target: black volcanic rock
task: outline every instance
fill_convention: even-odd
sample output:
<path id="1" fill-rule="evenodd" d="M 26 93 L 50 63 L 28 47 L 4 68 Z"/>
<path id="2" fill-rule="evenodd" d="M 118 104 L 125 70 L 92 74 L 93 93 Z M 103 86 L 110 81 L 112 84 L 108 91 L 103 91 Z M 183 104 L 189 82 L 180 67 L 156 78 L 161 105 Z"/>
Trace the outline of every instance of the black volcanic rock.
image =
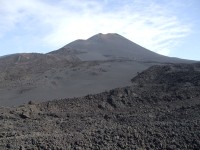
<path id="1" fill-rule="evenodd" d="M 196 64 L 176 64 L 165 66 L 153 66 L 148 69 L 132 79 L 132 82 L 136 83 L 157 83 L 161 84 L 172 85 L 177 82 L 180 84 L 190 83 L 190 84 L 198 86 L 200 85 L 200 69 L 199 71 L 200 64 L 198 63 L 194 63 Z"/>
<path id="2" fill-rule="evenodd" d="M 200 128 L 200 85 L 195 83 L 199 81 L 200 71 L 200 65 L 199 64 L 183 64 L 159 66 L 152 67 L 133 78 L 133 85 L 128 87 L 120 88 L 98 94 L 78 98 L 57 100 L 36 104 L 32 103 L 15 108 L 0 108 L 0 149 L 20 149 L 21 146 L 25 149 L 184 149 L 200 149 L 200 138 L 199 134 Z M 23 112 L 29 113 L 29 117 L 20 117 Z M 164 76 L 166 79 L 159 78 Z"/>

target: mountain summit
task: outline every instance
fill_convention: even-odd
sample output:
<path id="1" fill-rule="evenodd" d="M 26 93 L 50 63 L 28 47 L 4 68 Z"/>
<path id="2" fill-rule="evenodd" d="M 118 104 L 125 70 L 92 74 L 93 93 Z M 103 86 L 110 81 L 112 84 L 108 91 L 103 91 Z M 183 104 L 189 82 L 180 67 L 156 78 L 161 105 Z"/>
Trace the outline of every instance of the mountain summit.
<path id="1" fill-rule="evenodd" d="M 120 35 L 116 33 L 110 33 L 104 34 L 100 33 L 98 34 L 97 34 L 87 39 L 88 41 L 99 42 L 107 40 L 113 40 L 121 38 L 122 40 L 122 38 L 126 39 Z"/>

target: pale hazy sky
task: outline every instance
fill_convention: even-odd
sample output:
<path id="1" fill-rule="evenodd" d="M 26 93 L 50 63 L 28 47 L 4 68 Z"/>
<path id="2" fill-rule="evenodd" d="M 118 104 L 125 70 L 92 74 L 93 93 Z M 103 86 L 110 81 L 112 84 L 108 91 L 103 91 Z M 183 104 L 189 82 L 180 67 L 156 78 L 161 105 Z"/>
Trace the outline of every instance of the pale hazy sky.
<path id="1" fill-rule="evenodd" d="M 200 60 L 200 0 L 119 0 L 0 0 L 0 56 L 13 53 L 30 52 L 36 52 L 45 53 L 59 48 L 76 39 L 86 39 L 95 34 L 100 33 L 117 33 L 146 48 L 161 54 L 169 56 L 191 59 Z"/>

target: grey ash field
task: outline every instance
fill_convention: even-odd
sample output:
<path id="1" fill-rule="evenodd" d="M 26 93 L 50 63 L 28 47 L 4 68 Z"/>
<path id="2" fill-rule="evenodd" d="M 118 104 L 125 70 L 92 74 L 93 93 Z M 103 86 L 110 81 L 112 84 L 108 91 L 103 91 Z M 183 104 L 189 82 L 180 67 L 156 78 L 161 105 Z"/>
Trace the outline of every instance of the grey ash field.
<path id="1" fill-rule="evenodd" d="M 5 150 L 58 150 L 73 149 L 77 150 L 84 149 L 134 149 L 138 150 L 163 149 L 169 150 L 178 149 L 200 149 L 200 63 L 194 61 L 168 57 L 157 54 L 146 49 L 117 34 L 98 34 L 86 40 L 78 40 L 71 43 L 58 50 L 45 54 L 29 53 L 31 54 L 16 54 L 5 56 L 0 58 L 0 136 L 0 149 Z"/>

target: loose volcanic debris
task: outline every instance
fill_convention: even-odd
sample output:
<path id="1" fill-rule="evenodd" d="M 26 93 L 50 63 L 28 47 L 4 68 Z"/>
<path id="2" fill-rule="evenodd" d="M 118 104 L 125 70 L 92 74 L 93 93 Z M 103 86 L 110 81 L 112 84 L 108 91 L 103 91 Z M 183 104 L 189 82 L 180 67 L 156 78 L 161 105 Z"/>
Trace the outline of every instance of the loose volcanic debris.
<path id="1" fill-rule="evenodd" d="M 143 72 L 138 74 L 138 76 L 132 79 L 133 85 L 128 87 L 115 89 L 108 92 L 77 98 L 56 100 L 37 104 L 31 103 L 15 108 L 0 108 L 0 149 L 17 150 L 23 150 L 27 149 L 32 150 L 58 150 L 73 149 L 77 150 L 84 149 L 131 149 L 135 150 L 144 149 L 148 150 L 153 149 L 165 149 L 169 150 L 178 149 L 200 149 L 200 64 L 193 64 L 189 65 L 179 64 L 178 65 L 154 66 Z"/>

